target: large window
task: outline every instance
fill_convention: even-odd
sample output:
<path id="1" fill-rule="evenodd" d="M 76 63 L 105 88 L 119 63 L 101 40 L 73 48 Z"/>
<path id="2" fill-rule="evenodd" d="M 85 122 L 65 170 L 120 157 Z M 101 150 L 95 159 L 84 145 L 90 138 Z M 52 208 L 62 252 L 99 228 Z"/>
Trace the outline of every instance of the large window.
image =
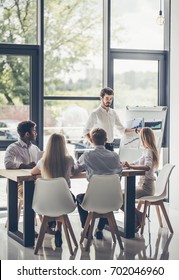
<path id="1" fill-rule="evenodd" d="M 0 24 L 1 28 L 0 33 L 0 43 L 25 44 L 37 44 L 37 23 L 36 25 L 37 19 L 37 0 L 0 0 Z"/>
<path id="2" fill-rule="evenodd" d="M 0 57 L 1 76 L 0 77 L 0 137 L 0 141 L 10 141 L 17 140 L 17 136 L 16 129 L 18 122 L 29 118 L 30 90 L 30 56 L 2 55 Z"/>
<path id="3" fill-rule="evenodd" d="M 102 85 L 102 0 L 83 0 L 57 1 L 51 0 L 53 1 L 45 1 L 45 27 L 44 49 L 45 65 L 45 87 L 44 94 L 50 96 L 95 96 L 97 91 Z"/>
<path id="4" fill-rule="evenodd" d="M 111 3 L 111 48 L 136 49 L 159 50 L 164 50 L 164 25 L 157 25 L 156 21 L 159 14 L 160 2 L 159 0 L 133 0 L 135 1 L 127 0 L 112 0 Z M 162 6 L 163 14 L 164 12 L 164 6 Z"/>
<path id="5" fill-rule="evenodd" d="M 84 141 L 82 131 L 90 112 L 99 105 L 99 92 L 102 87 L 107 86 L 113 87 L 115 92 L 114 101 L 114 106 L 120 115 L 121 121 L 125 123 L 123 111 L 126 105 L 169 105 L 169 22 L 170 0 L 162 0 L 162 8 L 165 18 L 165 24 L 161 26 L 156 23 L 160 7 L 160 0 L 71 0 L 67 1 L 45 0 L 2 0 L 0 4 L 0 101 L 1 105 L 0 112 L 0 149 L 5 150 L 8 144 L 13 141 L 16 125 L 12 125 L 12 121 L 19 121 L 28 117 L 37 123 L 37 130 L 38 134 L 37 143 L 41 149 L 44 149 L 49 136 L 52 132 L 63 132 L 68 142 L 68 147 L 72 155 L 77 157 L 79 151 L 89 147 Z"/>
<path id="6" fill-rule="evenodd" d="M 82 135 L 83 128 L 90 112 L 92 108 L 95 109 L 96 101 L 99 97 L 99 92 L 102 86 L 102 60 L 103 38 L 103 0 L 92 0 L 50 1 L 46 1 L 44 14 L 45 18 L 44 35 L 45 33 L 44 44 L 44 69 L 45 73 L 44 78 L 44 95 L 45 103 L 44 124 L 45 140 L 49 130 L 49 126 L 54 127 L 53 131 L 60 131 L 64 133 L 69 143 L 72 143 L 73 150 L 81 142 L 83 142 Z"/>
<path id="7" fill-rule="evenodd" d="M 71 100 L 58 100 L 54 102 L 52 101 L 45 101 L 44 110 L 44 121 L 45 119 L 44 128 L 44 147 L 45 147 L 49 137 L 53 133 L 60 133 L 64 134 L 67 142 L 67 146 L 68 150 L 73 157 L 77 159 L 83 153 L 85 149 L 90 147 L 90 145 L 83 136 L 83 129 L 90 113 L 94 109 L 99 105 L 99 100 L 95 101 L 87 100 L 81 100 L 77 101 Z"/>
<path id="8" fill-rule="evenodd" d="M 120 117 L 121 121 L 125 124 L 125 114 L 126 106 L 158 106 L 158 61 L 134 60 L 114 59 L 114 75 L 113 73 L 114 81 L 114 86 L 113 86 L 115 94 L 114 107 L 117 111 Z"/>

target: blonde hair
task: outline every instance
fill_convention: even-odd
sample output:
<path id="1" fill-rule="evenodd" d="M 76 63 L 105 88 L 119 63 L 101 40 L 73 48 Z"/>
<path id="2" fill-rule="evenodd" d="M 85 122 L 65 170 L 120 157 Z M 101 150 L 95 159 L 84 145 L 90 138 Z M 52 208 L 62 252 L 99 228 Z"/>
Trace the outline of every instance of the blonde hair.
<path id="1" fill-rule="evenodd" d="M 50 137 L 47 144 L 46 150 L 44 153 L 42 160 L 42 177 L 46 178 L 50 178 L 65 177 L 65 173 L 67 169 L 67 163 L 69 156 L 66 146 L 65 137 L 61 134 L 53 133 Z"/>
<path id="2" fill-rule="evenodd" d="M 144 147 L 148 147 L 152 151 L 153 155 L 153 163 L 154 167 L 156 167 L 157 168 L 159 164 L 159 155 L 156 145 L 155 137 L 153 132 L 151 128 L 147 127 L 143 127 L 145 128 L 142 128 L 140 134 L 142 142 Z"/>

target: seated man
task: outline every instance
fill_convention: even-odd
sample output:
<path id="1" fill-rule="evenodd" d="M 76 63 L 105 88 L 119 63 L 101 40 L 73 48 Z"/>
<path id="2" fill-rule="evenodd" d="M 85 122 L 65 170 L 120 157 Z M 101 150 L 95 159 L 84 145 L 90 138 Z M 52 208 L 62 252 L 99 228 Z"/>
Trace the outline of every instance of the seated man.
<path id="1" fill-rule="evenodd" d="M 6 169 L 30 169 L 34 167 L 36 165 L 38 152 L 41 150 L 35 145 L 31 142 L 35 140 L 37 135 L 36 130 L 36 124 L 32 121 L 28 120 L 30 121 L 24 121 L 19 123 L 17 127 L 17 131 L 19 135 L 19 140 L 9 145 L 6 150 L 5 154 L 4 163 Z M 18 183 L 18 198 L 23 201 L 23 185 L 20 181 L 20 183 Z"/>
<path id="2" fill-rule="evenodd" d="M 85 168 L 88 180 L 90 180 L 91 176 L 95 174 L 102 175 L 121 174 L 122 169 L 122 165 L 119 158 L 118 154 L 112 151 L 105 149 L 105 144 L 107 139 L 106 132 L 102 129 L 98 128 L 93 130 L 92 131 L 90 136 L 95 149 L 87 152 L 86 152 L 78 159 L 77 163 L 74 168 L 75 174 L 81 172 Z M 88 212 L 83 209 L 80 205 L 83 200 L 85 193 L 77 195 L 77 203 L 82 227 L 83 229 L 88 215 Z M 107 219 L 101 218 L 99 221 L 98 226 L 96 230 L 95 235 L 97 239 L 103 239 L 103 234 L 102 230 L 103 230 L 106 223 L 107 223 Z"/>

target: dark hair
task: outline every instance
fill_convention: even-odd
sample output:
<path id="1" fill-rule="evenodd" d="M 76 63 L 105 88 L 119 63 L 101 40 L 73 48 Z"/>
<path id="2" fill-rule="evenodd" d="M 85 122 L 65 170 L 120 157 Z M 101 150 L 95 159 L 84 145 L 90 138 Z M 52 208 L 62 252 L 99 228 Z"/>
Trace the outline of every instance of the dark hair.
<path id="1" fill-rule="evenodd" d="M 110 95 L 114 95 L 114 93 L 113 89 L 109 88 L 111 87 L 108 87 L 101 89 L 100 95 L 102 98 L 106 95 L 104 94 Z"/>
<path id="2" fill-rule="evenodd" d="M 34 122 L 29 120 L 30 121 L 23 121 L 19 123 L 17 127 L 17 131 L 20 137 L 24 137 L 25 133 L 27 132 L 31 133 L 31 129 L 36 126 L 36 122 L 35 124 Z"/>
<path id="3" fill-rule="evenodd" d="M 107 135 L 105 130 L 100 128 L 96 128 L 92 130 L 91 134 L 91 138 L 94 144 L 97 145 L 104 145 L 107 139 Z"/>

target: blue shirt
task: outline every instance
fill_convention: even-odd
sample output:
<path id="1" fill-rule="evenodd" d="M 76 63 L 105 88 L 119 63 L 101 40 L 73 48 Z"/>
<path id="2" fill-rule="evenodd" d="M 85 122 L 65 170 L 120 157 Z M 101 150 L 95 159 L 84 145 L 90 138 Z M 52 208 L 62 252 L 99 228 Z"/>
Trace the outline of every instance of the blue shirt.
<path id="1" fill-rule="evenodd" d="M 115 152 L 110 151 L 104 148 L 106 147 L 102 146 L 96 146 L 94 150 L 89 151 L 85 152 L 84 153 L 78 160 L 74 168 L 75 169 L 75 173 L 79 173 L 85 169 L 86 171 L 87 179 L 89 180 L 91 176 L 95 174 L 100 175 L 104 175 L 121 174 L 122 170 L 122 164 L 120 161 L 119 155 Z"/>

